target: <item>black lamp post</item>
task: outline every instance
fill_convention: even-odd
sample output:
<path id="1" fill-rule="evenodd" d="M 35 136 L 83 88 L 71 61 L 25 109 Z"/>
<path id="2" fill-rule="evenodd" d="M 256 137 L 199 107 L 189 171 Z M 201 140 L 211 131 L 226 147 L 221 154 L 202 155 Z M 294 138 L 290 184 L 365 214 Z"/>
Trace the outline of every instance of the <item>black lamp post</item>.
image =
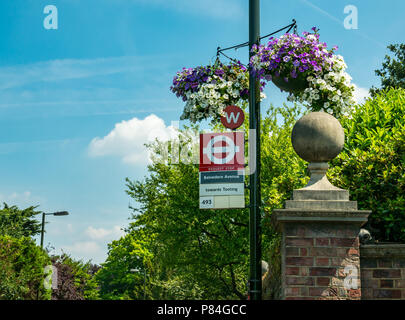
<path id="1" fill-rule="evenodd" d="M 61 212 L 47 213 L 43 212 L 42 215 L 42 221 L 41 238 L 41 248 L 43 248 L 44 233 L 45 225 L 45 217 L 46 215 L 63 216 L 69 215 L 70 214 L 66 211 L 59 211 Z"/>
<path id="2" fill-rule="evenodd" d="M 251 158 L 249 159 L 249 163 L 254 163 L 255 170 L 250 175 L 250 222 L 249 226 L 250 232 L 250 286 L 249 295 L 252 300 L 261 300 L 262 293 L 261 266 L 261 230 L 260 226 L 261 222 L 260 209 L 261 203 L 260 170 L 261 165 L 260 154 L 260 83 L 258 79 L 253 75 L 251 70 L 249 85 L 249 113 L 250 119 L 248 128 L 255 132 L 255 141 L 249 139 L 249 145 Z M 252 55 L 252 46 L 260 44 L 260 0 L 249 0 L 249 59 Z"/>

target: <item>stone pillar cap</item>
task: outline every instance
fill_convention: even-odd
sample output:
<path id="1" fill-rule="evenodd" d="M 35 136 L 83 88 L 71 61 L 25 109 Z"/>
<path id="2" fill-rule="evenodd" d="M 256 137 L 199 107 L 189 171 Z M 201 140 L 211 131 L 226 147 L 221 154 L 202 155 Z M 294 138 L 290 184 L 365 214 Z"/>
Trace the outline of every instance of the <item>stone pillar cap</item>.
<path id="1" fill-rule="evenodd" d="M 332 223 L 352 224 L 360 226 L 364 225 L 368 221 L 368 217 L 371 212 L 370 210 L 325 210 L 303 209 L 274 209 L 272 216 L 272 223 L 280 230 L 281 225 L 285 223 Z"/>

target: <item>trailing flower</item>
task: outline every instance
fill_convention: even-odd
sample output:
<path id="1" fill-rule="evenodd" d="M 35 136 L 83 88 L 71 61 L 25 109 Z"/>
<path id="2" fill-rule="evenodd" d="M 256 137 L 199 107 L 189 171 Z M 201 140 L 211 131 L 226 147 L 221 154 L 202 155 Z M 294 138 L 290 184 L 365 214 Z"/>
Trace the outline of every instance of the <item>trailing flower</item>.
<path id="1" fill-rule="evenodd" d="M 184 68 L 176 74 L 173 80 L 173 84 L 170 89 L 179 97 L 181 97 L 186 104 L 180 120 L 188 119 L 193 123 L 210 118 L 217 120 L 224 114 L 223 109 L 229 105 L 236 105 L 249 99 L 249 73 L 245 67 L 239 63 L 233 63 L 226 65 L 218 62 L 211 66 L 201 66 L 194 68 Z M 260 97 L 265 98 L 262 92 Z"/>
<path id="2" fill-rule="evenodd" d="M 255 45 L 252 49 L 255 54 L 250 58 L 250 66 L 261 79 L 271 80 L 282 89 L 289 92 L 288 100 L 297 102 L 306 103 L 308 108 L 312 111 L 323 111 L 338 116 L 347 113 L 355 102 L 353 98 L 354 86 L 351 82 L 351 76 L 345 72 L 347 67 L 342 56 L 334 54 L 337 49 L 336 45 L 328 51 L 326 43 L 319 42 L 319 34 L 314 26 L 312 34 L 304 31 L 303 36 L 288 33 L 278 38 L 271 38 L 267 45 Z"/>

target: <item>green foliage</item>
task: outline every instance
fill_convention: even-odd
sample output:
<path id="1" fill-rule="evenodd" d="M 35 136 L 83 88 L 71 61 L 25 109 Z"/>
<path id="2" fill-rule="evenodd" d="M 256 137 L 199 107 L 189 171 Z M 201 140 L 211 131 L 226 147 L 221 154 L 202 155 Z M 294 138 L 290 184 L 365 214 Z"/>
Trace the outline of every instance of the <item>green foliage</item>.
<path id="1" fill-rule="evenodd" d="M 200 293 L 194 292 L 200 298 L 230 298 L 243 297 L 243 289 L 238 284 L 243 282 L 245 277 L 242 266 L 246 263 L 247 249 L 247 210 L 199 210 L 198 203 L 198 168 L 191 164 L 170 165 L 159 163 L 155 163 L 148 168 L 151 174 L 144 182 L 135 182 L 127 181 L 128 193 L 137 200 L 141 207 L 135 210 L 141 214 L 135 216 L 129 230 L 141 230 L 146 234 L 154 235 L 153 242 L 149 245 L 154 257 L 153 262 L 170 269 L 174 277 L 183 274 L 190 274 L 200 289 Z M 189 292 L 184 292 L 186 298 L 192 299 L 196 297 Z M 162 287 L 168 286 L 167 282 Z"/>
<path id="2" fill-rule="evenodd" d="M 142 181 L 131 181 L 127 179 L 128 194 L 137 201 L 140 207 L 134 209 L 133 221 L 128 228 L 126 236 L 110 244 L 108 257 L 102 268 L 97 274 L 101 295 L 104 299 L 143 299 L 144 291 L 144 272 L 146 268 L 146 299 L 245 299 L 247 291 L 249 244 L 248 230 L 249 216 L 249 209 L 215 210 L 199 210 L 198 166 L 188 163 L 176 164 L 178 155 L 164 153 L 164 145 L 158 143 L 149 147 L 157 154 L 170 157 L 165 161 L 156 161 L 148 167 L 149 175 Z M 270 218 L 273 208 L 280 208 L 285 200 L 290 196 L 293 188 L 301 187 L 307 180 L 304 162 L 296 156 L 289 142 L 292 126 L 300 115 L 299 109 L 295 106 L 291 108 L 270 108 L 267 116 L 262 122 L 262 194 L 266 209 L 263 213 L 264 220 L 263 251 L 266 257 L 269 245 L 277 240 L 277 235 L 270 229 Z M 186 132 L 182 132 L 180 155 L 195 150 L 195 144 Z M 131 273 L 130 269 L 137 269 L 139 272 Z"/>
<path id="3" fill-rule="evenodd" d="M 386 55 L 381 69 L 375 71 L 376 75 L 380 77 L 381 83 L 381 90 L 373 87 L 370 91 L 373 97 L 382 90 L 390 88 L 405 88 L 405 44 L 392 44 L 387 47 L 395 57 L 393 57 Z"/>
<path id="4" fill-rule="evenodd" d="M 10 207 L 4 203 L 3 209 L 0 209 L 0 235 L 8 235 L 15 238 L 24 237 L 33 237 L 41 232 L 41 223 L 34 217 L 42 212 L 36 211 L 36 207 L 32 206 L 28 208 L 22 210 L 15 206 Z"/>
<path id="5" fill-rule="evenodd" d="M 99 299 L 98 283 L 95 278 L 95 273 L 99 268 L 89 262 L 84 262 L 80 260 L 76 260 L 66 254 L 62 254 L 64 255 L 52 257 L 52 264 L 57 268 L 58 282 L 58 289 L 52 291 L 52 300 L 95 300 Z"/>
<path id="6" fill-rule="evenodd" d="M 104 299 L 114 299 L 137 300 L 142 299 L 144 294 L 144 273 L 143 262 L 151 258 L 148 245 L 154 236 L 148 235 L 141 231 L 134 230 L 134 232 L 127 234 L 120 239 L 112 242 L 109 246 L 108 258 L 96 275 L 96 279 L 100 284 L 100 296 Z"/>
<path id="7" fill-rule="evenodd" d="M 44 270 L 45 266 L 50 265 L 50 260 L 47 254 L 28 237 L 14 238 L 7 235 L 5 236 L 0 236 L 0 300 L 36 300 L 38 294 L 38 299 L 48 300 L 51 296 L 50 290 L 46 290 L 43 283 L 45 277 Z"/>
<path id="8" fill-rule="evenodd" d="M 405 242 L 405 89 L 389 89 L 381 92 L 364 104 L 356 106 L 351 118 L 345 118 L 340 121 L 345 130 L 346 139 L 344 151 L 331 163 L 333 167 L 329 172 L 330 181 L 338 186 L 349 190 L 352 199 L 358 201 L 359 208 L 372 210 L 369 220 L 368 226 L 376 240 L 400 242 Z"/>
<path id="9" fill-rule="evenodd" d="M 177 164 L 172 155 L 163 152 L 162 144 L 149 146 L 156 152 L 169 157 L 164 161 L 156 161 L 148 167 L 149 175 L 140 181 L 127 181 L 128 193 L 140 206 L 134 209 L 133 220 L 127 230 L 127 235 L 111 244 L 107 261 L 97 275 L 103 298 L 143 299 L 144 289 L 144 271 L 146 271 L 146 299 L 245 299 L 248 274 L 249 239 L 248 235 L 249 213 L 248 209 L 218 210 L 199 210 L 198 166 L 186 163 Z M 405 216 L 404 207 L 404 160 L 405 89 L 385 91 L 356 108 L 351 117 L 340 119 L 347 139 L 343 152 L 332 162 L 328 175 L 332 183 L 350 191 L 352 199 L 358 201 L 359 209 L 371 209 L 370 228 L 377 240 L 404 241 Z M 291 145 L 291 132 L 294 124 L 302 115 L 298 107 L 286 105 L 282 108 L 271 107 L 262 121 L 261 133 L 262 189 L 263 208 L 262 232 L 263 259 L 269 262 L 269 272 L 264 280 L 265 298 L 279 298 L 281 269 L 280 256 L 280 236 L 271 222 L 272 213 L 274 209 L 283 207 L 285 200 L 290 199 L 293 190 L 303 187 L 308 181 L 307 164 L 296 155 Z M 183 139 L 180 144 L 186 153 L 196 149 L 192 139 Z M 138 269 L 131 274 L 130 269 Z"/>

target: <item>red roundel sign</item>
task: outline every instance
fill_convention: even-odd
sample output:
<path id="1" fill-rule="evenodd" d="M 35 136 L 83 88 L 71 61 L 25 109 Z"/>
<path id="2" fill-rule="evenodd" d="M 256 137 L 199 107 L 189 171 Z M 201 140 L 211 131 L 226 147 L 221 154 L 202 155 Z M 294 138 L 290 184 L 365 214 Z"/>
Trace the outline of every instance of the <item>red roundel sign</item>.
<path id="1" fill-rule="evenodd" d="M 200 134 L 200 160 L 199 171 L 229 171 L 240 170 L 244 168 L 244 132 L 225 132 L 223 133 L 208 133 Z"/>
<path id="2" fill-rule="evenodd" d="M 231 106 L 227 106 L 224 110 L 225 114 L 225 116 L 221 117 L 221 123 L 227 128 L 231 129 L 235 129 L 239 127 L 243 124 L 245 118 L 244 113 L 242 109 L 236 106 L 233 105 L 229 105 Z"/>

